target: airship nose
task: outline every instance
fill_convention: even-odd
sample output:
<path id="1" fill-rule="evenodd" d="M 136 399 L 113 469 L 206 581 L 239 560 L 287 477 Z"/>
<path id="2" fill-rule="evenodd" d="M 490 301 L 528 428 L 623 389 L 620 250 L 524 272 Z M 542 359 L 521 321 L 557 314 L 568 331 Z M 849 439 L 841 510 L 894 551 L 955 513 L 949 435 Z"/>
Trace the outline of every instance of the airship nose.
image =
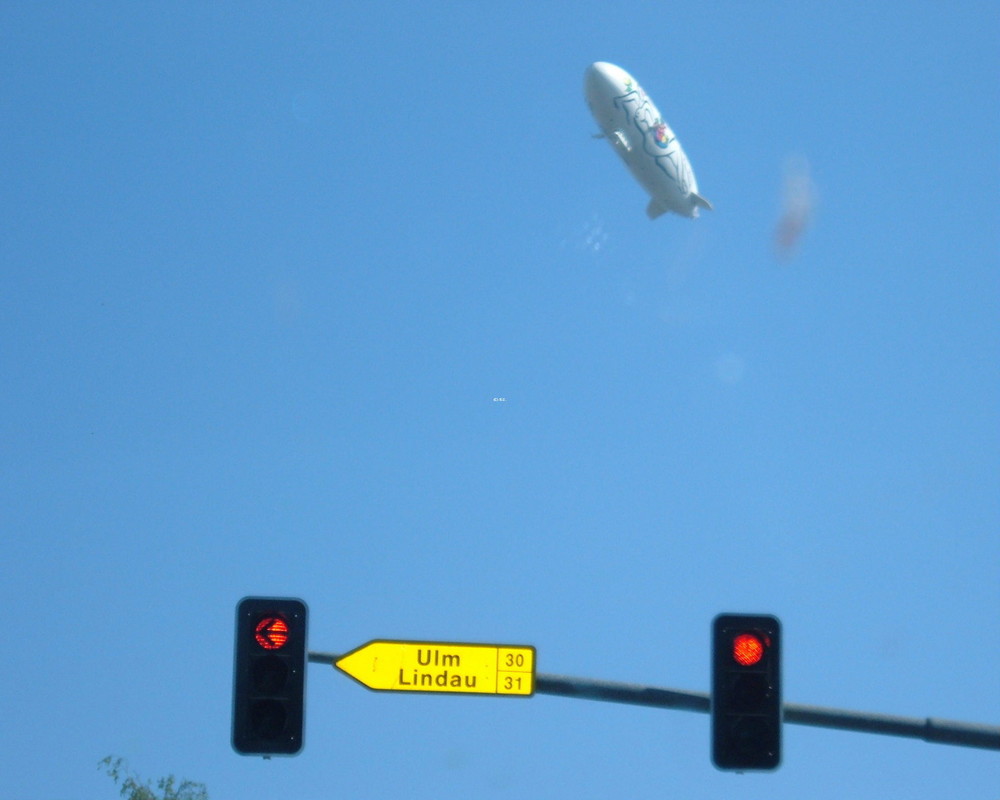
<path id="1" fill-rule="evenodd" d="M 607 77 L 621 70 L 614 65 L 607 62 L 594 62 L 588 67 L 587 71 L 588 75 L 597 75 Z"/>
<path id="2" fill-rule="evenodd" d="M 609 65 L 604 62 L 595 62 L 588 67 L 585 73 L 585 89 L 589 95 L 592 90 L 608 84 L 608 72 L 607 68 Z"/>
<path id="3" fill-rule="evenodd" d="M 588 67 L 585 73 L 584 87 L 587 100 L 591 105 L 614 94 L 612 90 L 614 83 L 609 68 L 614 66 L 603 62 L 595 62 Z"/>
<path id="4" fill-rule="evenodd" d="M 618 66 L 607 62 L 595 62 L 588 67 L 585 73 L 585 93 L 588 100 L 592 105 L 595 100 L 601 99 L 606 100 L 623 93 L 627 82 L 631 80 L 630 76 Z"/>

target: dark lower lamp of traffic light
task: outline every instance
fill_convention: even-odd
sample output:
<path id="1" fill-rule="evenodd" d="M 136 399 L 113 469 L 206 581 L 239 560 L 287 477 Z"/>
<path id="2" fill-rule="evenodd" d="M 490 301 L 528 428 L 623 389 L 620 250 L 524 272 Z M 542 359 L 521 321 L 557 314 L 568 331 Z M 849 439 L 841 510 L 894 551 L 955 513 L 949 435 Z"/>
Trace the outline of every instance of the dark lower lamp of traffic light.
<path id="1" fill-rule="evenodd" d="M 734 637 L 732 648 L 733 659 L 739 664 L 747 667 L 755 665 L 760 662 L 764 655 L 766 645 L 769 644 L 766 638 L 762 639 L 756 635 L 748 633 L 741 633 Z"/>

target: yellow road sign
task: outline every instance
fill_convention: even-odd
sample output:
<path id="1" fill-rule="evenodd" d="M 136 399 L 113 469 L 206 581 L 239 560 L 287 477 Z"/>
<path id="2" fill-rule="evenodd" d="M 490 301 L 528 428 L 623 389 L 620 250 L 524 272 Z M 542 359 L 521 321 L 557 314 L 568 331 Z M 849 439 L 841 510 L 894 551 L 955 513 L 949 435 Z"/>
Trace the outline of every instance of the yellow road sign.
<path id="1" fill-rule="evenodd" d="M 535 648 L 530 646 L 469 644 L 374 640 L 342 656 L 334 666 L 370 689 L 386 691 L 435 692 L 514 695 L 529 696 L 534 693 L 535 671 Z"/>

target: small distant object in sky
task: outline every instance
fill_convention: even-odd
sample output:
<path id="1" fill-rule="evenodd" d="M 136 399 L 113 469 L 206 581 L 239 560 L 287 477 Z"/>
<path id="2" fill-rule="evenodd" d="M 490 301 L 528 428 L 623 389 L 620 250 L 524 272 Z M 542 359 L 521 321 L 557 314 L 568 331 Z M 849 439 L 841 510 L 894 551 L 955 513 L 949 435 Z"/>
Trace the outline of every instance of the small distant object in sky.
<path id="1" fill-rule="evenodd" d="M 813 216 L 816 203 L 816 193 L 811 179 L 808 160 L 800 155 L 787 159 L 782 191 L 782 211 L 775 230 L 775 248 L 777 257 L 783 261 L 788 261 L 796 254 L 799 243 Z"/>
<path id="2" fill-rule="evenodd" d="M 602 131 L 595 138 L 606 138 L 640 184 L 652 198 L 647 207 L 647 217 L 654 219 L 669 211 L 690 218 L 698 217 L 700 208 L 712 210 L 712 204 L 699 194 L 694 172 L 678 140 L 657 109 L 635 79 L 619 66 L 605 62 L 594 62 L 585 72 L 585 97 L 592 114 Z"/>

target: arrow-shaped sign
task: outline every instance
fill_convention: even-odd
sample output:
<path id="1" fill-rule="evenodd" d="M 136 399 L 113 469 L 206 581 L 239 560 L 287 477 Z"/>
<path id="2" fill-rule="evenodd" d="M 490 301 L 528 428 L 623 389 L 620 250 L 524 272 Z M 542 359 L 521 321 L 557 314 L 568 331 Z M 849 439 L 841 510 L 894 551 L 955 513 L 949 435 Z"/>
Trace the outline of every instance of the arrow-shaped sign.
<path id="1" fill-rule="evenodd" d="M 530 646 L 469 644 L 374 640 L 348 653 L 335 662 L 334 666 L 370 689 L 382 691 L 395 691 L 494 694 L 529 696 L 534 693 L 535 673 L 535 648 Z"/>

